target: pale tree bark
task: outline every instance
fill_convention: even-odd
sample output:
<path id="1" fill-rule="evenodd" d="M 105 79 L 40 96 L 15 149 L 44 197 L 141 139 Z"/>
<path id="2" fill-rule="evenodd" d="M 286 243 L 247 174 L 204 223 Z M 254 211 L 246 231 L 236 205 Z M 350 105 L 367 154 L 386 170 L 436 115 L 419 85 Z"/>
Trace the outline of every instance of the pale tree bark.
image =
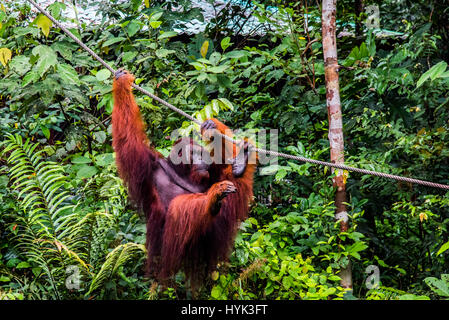
<path id="1" fill-rule="evenodd" d="M 330 145 L 330 152 L 331 162 L 335 163 L 344 164 L 344 150 L 343 127 L 339 87 L 339 83 L 336 38 L 336 0 L 323 0 L 322 5 L 322 32 L 326 89 L 326 98 L 329 126 L 329 132 L 328 137 Z M 349 224 L 346 208 L 346 195 L 344 174 L 343 170 L 337 170 L 333 183 L 336 188 L 335 204 L 336 208 L 335 219 L 340 221 L 340 230 L 343 232 L 348 230 Z M 345 288 L 352 288 L 352 282 L 351 263 L 349 262 L 347 266 L 342 268 L 340 273 L 341 281 L 341 286 Z"/>

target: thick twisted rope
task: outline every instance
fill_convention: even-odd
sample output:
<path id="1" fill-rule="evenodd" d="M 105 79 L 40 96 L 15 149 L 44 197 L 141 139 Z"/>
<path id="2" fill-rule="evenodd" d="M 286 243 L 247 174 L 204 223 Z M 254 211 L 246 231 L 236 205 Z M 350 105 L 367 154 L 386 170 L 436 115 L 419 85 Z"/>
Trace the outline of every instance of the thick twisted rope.
<path id="1" fill-rule="evenodd" d="M 310 163 L 354 172 L 392 179 L 399 181 L 447 190 L 449 190 L 449 185 L 447 185 L 416 179 L 389 174 L 352 167 L 346 165 L 327 162 L 292 155 L 263 149 L 250 146 L 250 151 L 269 155 L 277 157 L 281 157 L 298 161 Z M 58 27 L 72 39 L 81 47 L 91 55 L 107 69 L 113 74 L 116 72 L 113 68 L 100 57 L 53 17 L 33 0 L 26 0 L 30 3 L 53 22 Z M 144 94 L 157 101 L 161 104 L 182 115 L 196 124 L 201 125 L 201 122 L 196 119 L 182 110 L 144 89 L 133 83 L 132 87 Z M 217 132 L 218 135 L 227 140 L 235 143 L 235 140 L 227 136 Z"/>
<path id="2" fill-rule="evenodd" d="M 292 155 L 273 151 L 255 148 L 250 149 L 254 151 L 281 157 L 314 164 L 331 167 L 339 169 L 361 173 L 380 177 L 387 178 L 410 183 L 424 185 L 430 187 L 439 188 L 449 190 L 449 185 L 446 185 L 417 179 L 400 176 L 379 172 L 363 169 L 353 167 L 341 164 L 331 163 Z"/>

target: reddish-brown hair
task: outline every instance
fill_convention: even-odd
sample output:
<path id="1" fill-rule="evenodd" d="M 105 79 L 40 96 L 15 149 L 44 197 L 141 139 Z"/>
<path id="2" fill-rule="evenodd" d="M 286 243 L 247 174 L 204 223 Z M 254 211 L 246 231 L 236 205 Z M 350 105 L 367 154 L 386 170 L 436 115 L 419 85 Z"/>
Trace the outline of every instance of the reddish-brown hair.
<path id="1" fill-rule="evenodd" d="M 113 135 L 113 146 L 116 153 L 116 160 L 118 171 L 126 186 L 131 200 L 145 213 L 147 232 L 146 246 L 148 251 L 147 266 L 148 274 L 159 280 L 166 280 L 180 270 L 185 272 L 192 285 L 200 283 L 216 266 L 218 262 L 227 260 L 231 252 L 236 233 L 240 222 L 247 218 L 250 203 L 253 197 L 253 177 L 255 169 L 255 164 L 248 164 L 241 177 L 233 177 L 232 165 L 224 163 L 213 163 L 209 169 L 209 181 L 195 181 L 188 175 L 184 178 L 189 180 L 191 184 L 198 184 L 207 191 L 203 193 L 190 193 L 178 195 L 172 200 L 167 208 L 162 203 L 160 193 L 165 191 L 156 189 L 155 172 L 162 156 L 150 146 L 145 131 L 145 126 L 131 90 L 131 85 L 134 80 L 132 75 L 126 74 L 115 79 L 113 85 L 114 107 L 112 115 Z M 223 188 L 231 182 L 238 190 L 221 200 Z M 220 132 L 229 134 L 227 127 L 216 119 L 212 119 Z M 234 156 L 238 150 L 231 142 L 223 142 L 225 148 L 232 148 Z M 218 212 L 213 212 L 216 205 L 221 205 Z"/>

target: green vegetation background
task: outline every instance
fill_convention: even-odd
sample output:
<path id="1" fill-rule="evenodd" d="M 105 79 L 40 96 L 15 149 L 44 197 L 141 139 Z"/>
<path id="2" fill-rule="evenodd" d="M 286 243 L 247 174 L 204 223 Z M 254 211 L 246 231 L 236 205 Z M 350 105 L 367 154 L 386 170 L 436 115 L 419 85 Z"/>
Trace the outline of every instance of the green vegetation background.
<path id="1" fill-rule="evenodd" d="M 0 7 L 0 128 L 2 140 L 0 164 L 0 299 L 183 299 L 192 297 L 180 273 L 170 288 L 161 288 L 143 276 L 145 224 L 129 203 L 115 166 L 111 140 L 110 115 L 113 107 L 110 73 L 43 17 L 31 12 L 29 6 L 8 2 Z M 449 295 L 449 208 L 449 192 L 351 173 L 347 180 L 350 231 L 341 234 L 335 222 L 331 173 L 325 168 L 280 159 L 279 166 L 262 168 L 267 175 L 257 175 L 255 183 L 256 200 L 248 220 L 242 223 L 230 261 L 220 265 L 196 296 L 205 299 L 447 299 Z M 115 68 L 123 67 L 136 75 L 137 83 L 200 119 L 215 115 L 233 128 L 279 128 L 279 151 L 327 161 L 329 157 L 319 6 L 313 1 L 241 1 L 256 19 L 270 26 L 270 32 L 241 32 L 248 19 L 232 4 L 217 13 L 200 34 L 186 35 L 172 31 L 193 19 L 203 20 L 203 12 L 186 1 L 127 1 L 121 4 L 114 1 L 78 1 L 82 7 L 97 4 L 103 19 L 100 24 L 84 24 L 69 20 L 60 13 L 71 2 L 51 4 L 48 9 L 58 21 L 75 23 L 71 30 Z M 405 37 L 383 37 L 370 32 L 338 38 L 346 162 L 350 165 L 449 184 L 449 70 L 449 15 L 445 1 L 364 1 L 380 6 L 381 28 L 402 32 Z M 165 137 L 178 127 L 189 133 L 195 126 L 148 98 L 137 95 L 153 144 L 165 155 L 173 142 Z M 339 31 L 352 31 L 357 21 L 353 1 L 338 1 Z M 338 270 L 352 260 L 354 291 L 346 294 L 339 285 Z M 380 268 L 379 286 L 369 289 L 373 277 L 364 271 L 372 264 Z"/>

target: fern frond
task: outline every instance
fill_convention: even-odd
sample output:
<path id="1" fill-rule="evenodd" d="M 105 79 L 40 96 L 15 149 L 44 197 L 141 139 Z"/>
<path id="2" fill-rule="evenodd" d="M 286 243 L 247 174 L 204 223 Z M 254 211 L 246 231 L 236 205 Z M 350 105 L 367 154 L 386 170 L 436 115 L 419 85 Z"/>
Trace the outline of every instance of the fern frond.
<path id="1" fill-rule="evenodd" d="M 81 266 L 90 274 L 89 265 L 82 259 L 86 257 L 83 239 L 79 230 L 78 221 L 80 216 L 72 210 L 74 206 L 69 200 L 71 195 L 65 188 L 68 183 L 63 167 L 53 161 L 45 161 L 42 157 L 42 151 L 36 151 L 39 145 L 32 143 L 28 138 L 25 142 L 20 135 L 8 135 L 6 140 L 3 144 L 3 155 L 8 154 L 7 161 L 12 190 L 24 215 L 16 218 L 21 229 L 15 240 L 19 249 L 32 261 L 40 266 L 54 290 L 56 298 L 61 298 L 60 288 L 65 284 L 65 268 L 72 262 Z"/>
<path id="2" fill-rule="evenodd" d="M 127 243 L 121 245 L 117 247 L 107 255 L 106 260 L 103 264 L 99 272 L 96 274 L 91 283 L 89 290 L 85 295 L 90 295 L 91 293 L 102 285 L 113 276 L 117 273 L 118 268 L 128 261 L 129 261 L 143 255 L 146 251 L 145 246 L 141 244 L 131 243 Z"/>

